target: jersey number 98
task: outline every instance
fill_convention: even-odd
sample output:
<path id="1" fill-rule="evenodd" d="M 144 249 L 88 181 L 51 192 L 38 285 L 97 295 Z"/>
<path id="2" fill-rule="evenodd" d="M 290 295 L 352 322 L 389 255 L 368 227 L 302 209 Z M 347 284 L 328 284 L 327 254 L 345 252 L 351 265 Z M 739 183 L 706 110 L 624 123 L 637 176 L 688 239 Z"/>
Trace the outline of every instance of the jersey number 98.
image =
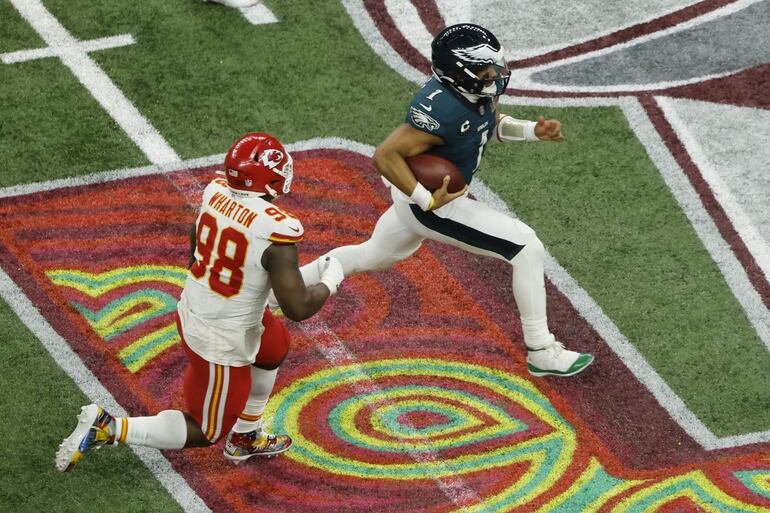
<path id="1" fill-rule="evenodd" d="M 202 213 L 197 228 L 196 259 L 190 270 L 193 276 L 197 279 L 202 278 L 210 268 L 208 283 L 211 290 L 227 298 L 231 297 L 239 293 L 243 283 L 243 271 L 248 245 L 248 241 L 242 233 L 231 227 L 226 228 L 219 233 L 216 219 L 208 213 Z M 222 277 L 222 272 L 226 268 L 230 277 L 225 281 Z"/>

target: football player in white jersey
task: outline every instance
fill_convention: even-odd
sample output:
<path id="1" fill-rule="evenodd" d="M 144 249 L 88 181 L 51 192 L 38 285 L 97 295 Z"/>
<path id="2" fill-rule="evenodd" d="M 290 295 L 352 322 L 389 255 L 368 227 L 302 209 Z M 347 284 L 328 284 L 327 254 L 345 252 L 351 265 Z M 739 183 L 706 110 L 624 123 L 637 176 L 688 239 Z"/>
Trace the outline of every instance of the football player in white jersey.
<path id="1" fill-rule="evenodd" d="M 405 159 L 425 152 L 450 160 L 464 176 L 466 184 L 470 184 L 491 138 L 501 142 L 562 140 L 561 124 L 555 120 L 523 121 L 498 113 L 498 96 L 505 91 L 509 75 L 502 46 L 489 30 L 474 24 L 463 23 L 445 28 L 434 39 L 432 45 L 433 76 L 413 98 L 404 121 L 382 143 L 375 152 L 373 162 L 391 188 L 393 204 L 379 219 L 369 240 L 361 244 L 336 248 L 327 255 L 340 259 L 346 276 L 359 272 L 384 269 L 412 255 L 426 238 L 445 243 L 473 253 L 503 260 L 512 266 L 512 290 L 519 310 L 527 353 L 527 369 L 533 376 L 572 376 L 584 370 L 593 360 L 593 355 L 567 350 L 551 333 L 547 324 L 544 278 L 545 249 L 533 230 L 524 223 L 467 196 L 466 190 L 448 194 L 448 175 L 441 188 L 431 192 L 416 180 Z M 306 283 L 318 283 L 317 261 L 301 269 Z"/>
<path id="2" fill-rule="evenodd" d="M 334 258 L 322 259 L 317 270 L 321 279 L 317 285 L 306 286 L 299 271 L 296 245 L 303 238 L 303 228 L 298 218 L 270 204 L 273 197 L 290 192 L 293 175 L 293 160 L 277 139 L 265 133 L 250 133 L 235 142 L 226 156 L 224 175 L 214 179 L 204 190 L 200 212 L 195 224 L 192 263 L 177 309 L 177 327 L 189 362 L 184 377 L 185 411 L 166 410 L 149 417 L 115 417 L 96 404 L 82 407 L 76 428 L 61 444 L 55 458 L 56 467 L 62 471 L 70 470 L 86 451 L 120 443 L 167 449 L 209 446 L 227 434 L 224 456 L 235 463 L 256 456 L 270 456 L 287 450 L 291 444 L 289 436 L 265 433 L 262 415 L 274 383 L 278 367 L 288 351 L 289 337 L 285 326 L 265 309 L 267 297 L 271 287 L 285 315 L 296 322 L 315 314 L 336 290 L 343 277 L 342 265 Z"/>

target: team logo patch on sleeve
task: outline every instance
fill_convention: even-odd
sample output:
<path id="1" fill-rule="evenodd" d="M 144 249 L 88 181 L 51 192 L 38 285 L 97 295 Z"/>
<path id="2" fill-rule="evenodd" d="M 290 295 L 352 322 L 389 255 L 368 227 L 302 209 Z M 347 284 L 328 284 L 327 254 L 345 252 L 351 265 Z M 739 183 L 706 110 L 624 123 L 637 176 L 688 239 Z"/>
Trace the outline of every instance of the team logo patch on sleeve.
<path id="1" fill-rule="evenodd" d="M 414 107 L 410 107 L 410 113 L 412 120 L 416 126 L 432 131 L 436 130 L 440 128 L 440 124 L 433 118 L 427 114 L 419 110 Z"/>

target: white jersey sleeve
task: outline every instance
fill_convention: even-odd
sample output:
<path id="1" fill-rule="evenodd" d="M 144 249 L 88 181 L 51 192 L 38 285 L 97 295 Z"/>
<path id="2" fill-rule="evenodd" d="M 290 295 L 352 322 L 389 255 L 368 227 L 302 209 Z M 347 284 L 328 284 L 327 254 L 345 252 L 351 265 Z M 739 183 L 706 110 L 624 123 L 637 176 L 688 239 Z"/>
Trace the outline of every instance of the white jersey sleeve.
<path id="1" fill-rule="evenodd" d="M 226 180 L 219 178 L 211 182 L 204 191 L 200 213 L 196 221 L 197 242 L 194 262 L 189 272 L 178 307 L 185 342 L 198 354 L 209 361 L 224 365 L 250 365 L 258 352 L 262 328 L 261 322 L 270 286 L 268 274 L 261 262 L 264 251 L 273 243 L 296 243 L 303 239 L 304 229 L 296 217 L 259 197 L 242 196 L 228 188 Z"/>

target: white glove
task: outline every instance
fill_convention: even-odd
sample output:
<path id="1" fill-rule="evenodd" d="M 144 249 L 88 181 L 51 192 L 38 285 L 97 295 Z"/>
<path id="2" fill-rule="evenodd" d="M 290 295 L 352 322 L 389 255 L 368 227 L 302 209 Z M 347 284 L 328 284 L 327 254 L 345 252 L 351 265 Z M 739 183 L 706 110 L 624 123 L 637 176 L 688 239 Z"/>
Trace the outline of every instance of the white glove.
<path id="1" fill-rule="evenodd" d="M 335 294 L 338 287 L 345 277 L 341 263 L 334 257 L 327 256 L 318 262 L 321 279 L 320 282 L 327 286 L 331 295 Z"/>

